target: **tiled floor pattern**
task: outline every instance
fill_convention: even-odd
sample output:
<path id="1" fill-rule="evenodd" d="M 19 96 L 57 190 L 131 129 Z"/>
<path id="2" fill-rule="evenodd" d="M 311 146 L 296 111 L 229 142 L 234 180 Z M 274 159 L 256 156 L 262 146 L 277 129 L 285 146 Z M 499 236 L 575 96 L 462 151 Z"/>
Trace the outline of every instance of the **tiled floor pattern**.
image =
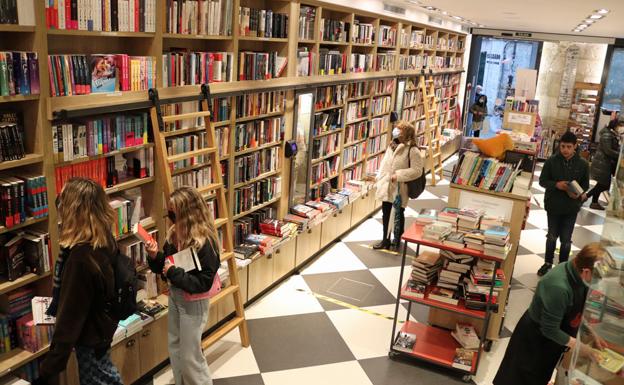
<path id="1" fill-rule="evenodd" d="M 251 339 L 250 348 L 242 348 L 236 330 L 205 352 L 216 385 L 315 385 L 322 384 L 357 385 L 400 385 L 405 384 L 450 385 L 463 383 L 455 374 L 418 362 L 391 360 L 387 356 L 393 321 L 355 309 L 347 308 L 314 297 L 313 292 L 332 297 L 364 309 L 392 317 L 394 314 L 401 260 L 400 256 L 371 250 L 370 245 L 380 238 L 382 233 L 381 214 L 377 213 L 330 247 L 298 275 L 293 276 L 252 305 L 246 311 Z M 532 210 L 529 216 L 527 230 L 523 231 L 514 272 L 507 315 L 501 339 L 494 343 L 491 352 L 484 355 L 473 383 L 481 385 L 491 384 L 514 327 L 530 303 L 538 278 L 535 273 L 543 262 L 546 227 L 546 216 L 543 207 L 543 190 L 535 182 Z M 585 207 L 581 211 L 573 239 L 575 251 L 588 242 L 599 239 L 605 214 Z M 409 224 L 421 207 L 445 207 L 448 191 L 448 186 L 430 187 L 417 201 L 411 201 L 406 212 Z M 411 318 L 420 322 L 427 322 L 428 308 L 414 303 L 411 310 Z M 153 385 L 173 384 L 171 371 L 167 368 L 154 377 Z M 399 312 L 399 319 L 405 319 L 408 305 L 403 302 Z"/>

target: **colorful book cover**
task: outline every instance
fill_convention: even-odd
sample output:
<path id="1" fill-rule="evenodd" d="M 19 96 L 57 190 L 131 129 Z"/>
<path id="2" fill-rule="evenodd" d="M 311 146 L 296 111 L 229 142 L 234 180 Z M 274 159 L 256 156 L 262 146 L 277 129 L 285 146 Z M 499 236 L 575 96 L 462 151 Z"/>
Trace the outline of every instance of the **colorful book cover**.
<path id="1" fill-rule="evenodd" d="M 91 92 L 96 93 L 114 92 L 116 84 L 116 66 L 115 55 L 92 55 L 90 68 L 91 76 Z"/>

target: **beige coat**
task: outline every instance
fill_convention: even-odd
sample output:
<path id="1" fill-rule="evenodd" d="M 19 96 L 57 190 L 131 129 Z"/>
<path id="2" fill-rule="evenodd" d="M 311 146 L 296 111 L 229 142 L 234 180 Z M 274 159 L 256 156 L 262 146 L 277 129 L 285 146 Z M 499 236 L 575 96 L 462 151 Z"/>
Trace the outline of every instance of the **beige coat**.
<path id="1" fill-rule="evenodd" d="M 383 158 L 377 175 L 376 192 L 376 198 L 382 201 L 393 202 L 397 194 L 397 189 L 399 184 L 402 203 L 402 207 L 406 207 L 409 199 L 407 191 L 407 185 L 404 183 L 397 183 L 414 180 L 421 176 L 423 171 L 423 160 L 419 148 L 415 145 L 409 152 L 409 147 L 403 144 L 399 144 L 394 151 L 389 146 Z M 392 183 L 391 179 L 391 175 L 396 175 L 397 181 Z M 409 153 L 410 159 L 407 158 Z"/>

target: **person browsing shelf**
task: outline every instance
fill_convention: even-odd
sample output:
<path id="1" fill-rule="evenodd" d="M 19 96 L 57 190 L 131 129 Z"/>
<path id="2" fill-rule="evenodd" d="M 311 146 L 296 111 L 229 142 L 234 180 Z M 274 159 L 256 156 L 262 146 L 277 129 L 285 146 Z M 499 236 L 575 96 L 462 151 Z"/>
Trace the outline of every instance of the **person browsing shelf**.
<path id="1" fill-rule="evenodd" d="M 472 122 L 472 129 L 474 137 L 480 137 L 480 132 L 483 127 L 483 123 L 486 117 L 488 112 L 487 107 L 487 96 L 484 94 L 477 94 L 477 98 L 475 103 L 471 106 L 470 110 L 473 115 Z"/>
<path id="2" fill-rule="evenodd" d="M 110 315 L 106 310 L 106 303 L 110 303 L 115 297 L 115 280 L 111 260 L 118 249 L 111 232 L 116 215 L 109 204 L 106 193 L 100 185 L 89 179 L 75 178 L 68 181 L 57 199 L 57 205 L 60 222 L 60 232 L 59 241 L 61 253 L 55 264 L 53 298 L 48 314 L 56 317 L 56 325 L 49 351 L 46 355 L 40 367 L 40 377 L 32 383 L 36 385 L 56 383 L 59 373 L 65 369 L 71 352 L 75 349 L 81 385 L 105 384 L 110 385 L 122 385 L 118 370 L 111 361 L 110 354 L 111 343 L 119 320 Z"/>
<path id="3" fill-rule="evenodd" d="M 599 134 L 599 138 L 598 148 L 592 159 L 591 166 L 591 178 L 597 181 L 595 185 L 587 194 L 587 198 L 591 197 L 592 201 L 590 205 L 590 209 L 604 210 L 604 208 L 599 202 L 599 198 L 601 193 L 609 190 L 611 183 L 612 175 L 615 174 L 620 147 L 620 133 L 624 131 L 624 120 L 616 120 L 609 121 L 609 124 L 602 129 Z"/>
<path id="4" fill-rule="evenodd" d="M 220 245 L 211 212 L 203 198 L 193 187 L 180 187 L 173 192 L 168 202 L 168 217 L 172 224 L 168 231 L 163 251 L 159 253 L 157 241 L 148 241 L 146 248 L 149 255 L 148 263 L 153 272 L 161 274 L 169 283 L 168 346 L 172 370 L 176 385 L 211 385 L 212 381 L 208 365 L 202 351 L 201 342 L 202 334 L 207 324 L 209 308 L 208 295 L 220 265 L 219 249 Z M 196 255 L 201 268 L 187 270 L 172 263 L 169 257 L 173 256 L 173 262 L 182 260 L 182 255 L 191 256 Z"/>
<path id="5" fill-rule="evenodd" d="M 582 203 L 586 200 L 586 194 L 575 192 L 573 185 L 577 185 L 585 192 L 589 187 L 589 167 L 587 161 L 581 158 L 577 152 L 577 136 L 568 130 L 561 136 L 558 153 L 547 159 L 543 166 L 538 183 L 545 188 L 544 203 L 547 215 L 548 229 L 546 243 L 545 264 L 536 272 L 540 276 L 544 276 L 553 266 L 557 237 L 560 241 L 559 262 L 564 262 L 568 260 L 571 247 L 571 240 L 575 222 Z"/>
<path id="6" fill-rule="evenodd" d="M 397 249 L 404 229 L 404 211 L 409 199 L 408 194 L 406 182 L 414 180 L 420 177 L 423 171 L 423 160 L 416 142 L 416 131 L 412 125 L 404 121 L 399 121 L 392 131 L 393 140 L 386 151 L 380 165 L 377 177 L 377 185 L 376 198 L 382 201 L 383 235 L 382 241 L 374 245 L 373 249 Z M 389 231 L 389 223 L 393 204 L 398 218 L 394 227 L 394 239 L 391 243 Z"/>
<path id="7" fill-rule="evenodd" d="M 603 258 L 605 251 L 598 243 L 591 243 L 582 248 L 573 260 L 559 264 L 539 281 L 531 304 L 516 326 L 512 335 L 503 359 L 493 382 L 494 385 L 546 385 L 550 380 L 554 370 L 564 352 L 569 349 L 573 349 L 581 342 L 580 353 L 593 358 L 592 348 L 575 338 L 581 324 L 584 305 L 593 273 L 594 265 Z M 592 342 L 598 350 L 606 347 L 606 343 L 590 329 L 590 334 L 594 337 Z"/>

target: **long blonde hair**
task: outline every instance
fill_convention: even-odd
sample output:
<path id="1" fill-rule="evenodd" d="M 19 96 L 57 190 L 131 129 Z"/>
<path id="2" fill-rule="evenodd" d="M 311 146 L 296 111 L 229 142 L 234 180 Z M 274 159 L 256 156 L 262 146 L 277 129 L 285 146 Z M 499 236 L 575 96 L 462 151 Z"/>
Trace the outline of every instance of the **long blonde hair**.
<path id="1" fill-rule="evenodd" d="M 209 241 L 216 252 L 219 252 L 217 232 L 214 223 L 213 217 L 206 202 L 198 191 L 192 187 L 184 186 L 175 190 L 171 195 L 169 199 L 170 208 L 174 211 L 176 221 L 169 229 L 167 236 L 168 242 L 182 248 L 192 247 L 197 250 L 201 249 L 207 240 Z"/>
<path id="2" fill-rule="evenodd" d="M 103 188 L 93 180 L 82 178 L 72 178 L 65 185 L 59 197 L 58 206 L 58 212 L 61 223 L 59 243 L 61 247 L 70 248 L 81 243 L 89 243 L 93 248 L 108 247 L 113 246 L 113 240 L 111 231 L 116 215 L 110 204 L 107 196 Z"/>

